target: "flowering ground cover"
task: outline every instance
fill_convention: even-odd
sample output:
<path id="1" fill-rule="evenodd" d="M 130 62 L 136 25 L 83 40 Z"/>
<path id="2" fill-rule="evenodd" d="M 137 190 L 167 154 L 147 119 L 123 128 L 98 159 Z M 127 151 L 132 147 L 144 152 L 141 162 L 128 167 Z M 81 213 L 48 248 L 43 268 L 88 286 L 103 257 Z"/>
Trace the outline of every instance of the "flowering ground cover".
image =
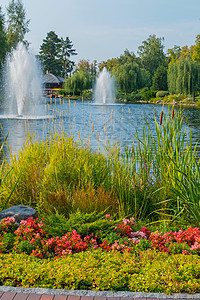
<path id="1" fill-rule="evenodd" d="M 100 248 L 101 249 L 108 252 L 117 251 L 123 253 L 127 252 L 132 253 L 148 249 L 154 249 L 158 252 L 166 252 L 169 254 L 183 254 L 185 255 L 200 254 L 200 229 L 190 227 L 186 230 L 172 231 L 164 233 L 156 231 L 152 232 L 145 227 L 143 227 L 138 230 L 134 218 L 126 219 L 124 218 L 119 224 L 115 224 L 112 234 L 108 234 L 108 238 L 101 238 L 101 229 L 98 234 L 91 233 L 82 237 L 75 229 L 73 229 L 62 236 L 53 237 L 48 234 L 45 229 L 45 220 L 40 221 L 37 219 L 30 218 L 21 222 L 18 227 L 14 218 L 8 218 L 2 220 L 0 224 L 0 253 L 7 253 L 11 252 L 16 253 L 25 253 L 40 258 L 57 258 L 66 257 L 71 254 L 93 250 Z M 110 215 L 106 215 L 105 218 L 108 222 L 112 222 Z"/>
<path id="2" fill-rule="evenodd" d="M 17 224 L 14 218 L 7 218 L 2 220 L 0 224 L 0 281 L 1 285 L 29 287 L 61 288 L 68 289 L 115 290 L 121 290 L 143 292 L 162 292 L 167 294 L 180 292 L 193 293 L 200 292 L 200 229 L 190 227 L 185 230 L 171 231 L 164 233 L 156 231 L 152 232 L 145 227 L 138 228 L 134 218 L 124 219 L 114 225 L 113 231 L 103 236 L 101 230 L 96 234 L 79 234 L 75 228 L 61 236 L 53 236 L 47 233 L 46 221 L 30 218 Z M 116 223 L 108 213 L 102 220 L 108 224 Z"/>

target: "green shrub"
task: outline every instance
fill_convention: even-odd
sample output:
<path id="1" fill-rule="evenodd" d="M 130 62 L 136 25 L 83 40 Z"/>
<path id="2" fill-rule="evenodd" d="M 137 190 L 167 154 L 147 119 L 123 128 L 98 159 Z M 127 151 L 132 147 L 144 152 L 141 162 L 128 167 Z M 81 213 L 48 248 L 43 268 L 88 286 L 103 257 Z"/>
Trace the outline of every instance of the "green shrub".
<path id="1" fill-rule="evenodd" d="M 142 99 L 145 100 L 150 100 L 151 98 L 155 98 L 156 94 L 157 91 L 152 90 L 146 87 L 147 88 L 143 88 L 140 92 L 142 95 Z"/>
<path id="2" fill-rule="evenodd" d="M 3 234 L 1 238 L 2 246 L 1 244 L 0 248 L 2 252 L 2 253 L 6 253 L 11 251 L 13 247 L 15 239 L 15 235 L 12 233 L 5 233 L 7 234 Z"/>
<path id="3" fill-rule="evenodd" d="M 143 96 L 141 93 L 135 92 L 130 93 L 132 94 L 127 94 L 125 97 L 127 101 L 135 101 L 142 100 Z"/>
<path id="4" fill-rule="evenodd" d="M 168 91 L 158 91 L 156 94 L 156 98 L 160 98 L 161 96 L 161 98 L 166 96 L 170 94 L 169 93 Z"/>
<path id="5" fill-rule="evenodd" d="M 83 213 L 79 210 L 74 213 L 70 213 L 68 219 L 63 215 L 57 213 L 53 215 L 49 215 L 45 216 L 46 229 L 49 234 L 53 236 L 61 236 L 68 232 L 72 231 L 74 229 L 83 237 L 92 233 L 102 238 L 106 238 L 109 232 L 113 232 L 116 223 L 122 221 L 113 219 L 110 222 L 110 218 L 105 217 L 105 211 L 98 213 L 95 211 L 91 213 Z M 100 233 L 101 230 L 101 235 Z M 116 234 L 115 237 L 116 239 Z"/>
<path id="6" fill-rule="evenodd" d="M 31 241 L 24 240 L 22 241 L 18 244 L 16 245 L 15 250 L 18 253 L 25 253 L 29 255 L 31 254 L 31 252 L 36 248 L 29 242 Z"/>
<path id="7" fill-rule="evenodd" d="M 93 97 L 93 92 L 90 90 L 85 90 L 84 92 L 83 90 L 82 97 L 85 99 L 92 99 Z"/>
<path id="8" fill-rule="evenodd" d="M 169 255 L 166 253 L 157 253 L 153 251 L 138 252 L 135 254 L 112 252 L 109 253 L 95 250 L 95 251 L 78 253 L 72 256 L 70 254 L 67 258 L 54 260 L 46 259 L 42 260 L 22 254 L 9 254 L 0 256 L 0 279 L 1 285 L 48 288 L 69 289 L 105 290 L 118 291 L 146 292 L 155 293 L 159 292 L 168 294 L 177 293 L 200 293 L 200 257 L 196 255 L 192 256 L 180 255 Z"/>
<path id="9" fill-rule="evenodd" d="M 60 96 L 66 97 L 67 95 L 66 91 L 63 89 L 59 89 L 58 91 L 58 95 L 62 95 Z"/>

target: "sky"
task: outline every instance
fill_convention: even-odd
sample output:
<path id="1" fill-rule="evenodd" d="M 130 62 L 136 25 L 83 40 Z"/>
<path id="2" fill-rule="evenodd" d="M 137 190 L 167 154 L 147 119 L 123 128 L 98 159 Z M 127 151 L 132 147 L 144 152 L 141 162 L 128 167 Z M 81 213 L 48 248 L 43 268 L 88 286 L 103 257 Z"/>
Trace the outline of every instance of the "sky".
<path id="1" fill-rule="evenodd" d="M 26 13 L 27 19 L 30 19 L 29 32 L 25 38 L 30 42 L 34 53 L 38 54 L 40 46 L 49 31 L 54 31 L 60 37 L 69 37 L 73 44 L 78 54 L 74 59 L 76 63 L 81 59 L 87 59 L 91 62 L 95 59 L 99 62 L 104 61 L 111 58 L 118 57 L 123 53 L 125 49 L 132 51 L 137 55 L 138 48 L 149 36 L 154 34 L 158 37 L 164 37 L 165 51 L 175 45 L 179 46 L 194 45 L 196 37 L 200 32 L 200 0 L 101 0 L 22 0 Z M 0 5 L 5 13 L 10 0 L 0 0 Z"/>

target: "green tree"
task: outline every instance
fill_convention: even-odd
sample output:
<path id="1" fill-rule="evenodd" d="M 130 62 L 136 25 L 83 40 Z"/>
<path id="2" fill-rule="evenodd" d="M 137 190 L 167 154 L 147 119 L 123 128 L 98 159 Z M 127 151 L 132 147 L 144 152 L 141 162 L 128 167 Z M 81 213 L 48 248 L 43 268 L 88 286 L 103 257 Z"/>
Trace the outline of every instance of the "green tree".
<path id="1" fill-rule="evenodd" d="M 172 63 L 174 63 L 178 58 L 179 60 L 179 58 L 181 54 L 181 47 L 176 45 L 172 48 L 167 50 L 167 64 Z"/>
<path id="2" fill-rule="evenodd" d="M 8 50 L 11 52 L 12 48 L 16 48 L 17 44 L 20 42 L 24 42 L 25 45 L 28 45 L 28 42 L 24 40 L 25 35 L 28 31 L 29 33 L 29 28 L 28 28 L 30 20 L 26 20 L 26 12 L 21 1 L 22 0 L 12 0 L 9 4 L 7 8 L 8 23 L 7 32 L 7 38 Z"/>
<path id="3" fill-rule="evenodd" d="M 60 58 L 58 57 L 61 46 L 61 41 L 57 35 L 54 31 L 50 31 L 47 35 L 45 39 L 43 39 L 43 42 L 41 46 L 40 45 L 39 58 L 42 63 L 44 71 L 46 72 L 47 71 L 54 74 L 58 76 L 61 75 L 62 64 Z"/>
<path id="4" fill-rule="evenodd" d="M 162 65 L 158 67 L 153 77 L 153 90 L 158 90 L 167 91 L 168 87 L 167 86 L 167 68 Z"/>
<path id="5" fill-rule="evenodd" d="M 193 93 L 193 98 L 195 101 L 195 92 L 199 91 L 200 89 L 200 64 L 196 62 L 192 61 L 187 57 L 186 58 L 179 60 L 178 61 L 174 63 L 169 65 L 168 74 L 168 83 L 169 91 L 172 93 L 182 93 L 186 95 L 192 95 Z"/>
<path id="6" fill-rule="evenodd" d="M 164 43 L 164 38 L 157 38 L 156 35 L 150 35 L 148 39 L 147 40 L 142 42 L 142 45 L 138 47 L 138 53 L 141 60 L 141 62 L 144 68 L 150 72 L 151 76 L 153 76 L 158 67 L 166 64 L 165 59 L 164 48 L 163 41 Z"/>
<path id="7" fill-rule="evenodd" d="M 136 57 L 134 53 L 129 51 L 127 48 L 122 55 L 119 56 L 121 57 L 109 59 L 106 61 L 101 62 L 99 65 L 99 70 L 102 71 L 104 67 L 109 71 L 112 72 L 116 70 L 119 66 L 128 62 L 130 62 L 129 63 L 134 61 L 137 62 L 137 61 Z"/>
<path id="8" fill-rule="evenodd" d="M 81 95 L 84 90 L 89 89 L 92 87 L 92 79 L 89 73 L 81 70 L 79 72 L 75 73 L 70 77 L 65 80 L 65 82 L 64 87 L 67 93 L 75 95 L 79 94 Z"/>
<path id="9" fill-rule="evenodd" d="M 89 60 L 81 59 L 76 66 L 76 68 L 74 73 L 76 73 L 80 71 L 83 71 L 89 73 L 92 78 L 94 79 L 96 78 L 97 70 L 97 62 L 95 59 L 92 64 L 91 62 L 90 64 Z"/>
<path id="10" fill-rule="evenodd" d="M 57 37 L 59 36 L 53 31 L 49 31 L 51 32 L 48 32 L 46 37 L 43 41 L 42 45 L 40 46 L 39 57 L 39 58 L 42 63 L 44 71 L 49 71 L 49 72 L 54 74 L 54 75 L 66 77 L 69 72 L 71 74 L 74 64 L 74 62 L 70 60 L 70 57 L 77 54 L 73 48 L 72 49 L 73 45 L 67 36 L 65 39 L 61 38 Z"/>
<path id="11" fill-rule="evenodd" d="M 195 44 L 193 47 L 193 51 L 192 58 L 193 60 L 200 63 L 200 35 L 197 35 L 196 39 Z"/>
<path id="12" fill-rule="evenodd" d="M 118 82 L 120 90 L 125 93 L 130 93 L 137 90 L 142 88 L 145 86 L 149 86 L 151 81 L 150 80 L 150 76 L 149 72 L 145 70 L 140 68 L 138 64 L 136 62 L 132 61 L 133 62 L 128 62 L 119 66 L 119 67 L 112 72 L 112 73 L 115 77 L 117 82 Z"/>
<path id="13" fill-rule="evenodd" d="M 0 6 L 0 66 L 3 61 L 6 55 L 6 50 L 7 46 L 6 39 L 6 34 L 4 24 L 4 16 L 2 12 L 2 8 Z"/>
<path id="14" fill-rule="evenodd" d="M 70 60 L 70 57 L 73 56 L 77 55 L 76 51 L 73 47 L 72 41 L 70 41 L 69 37 L 64 38 L 66 39 L 61 38 L 60 41 L 60 47 L 58 56 L 60 59 L 62 64 L 61 75 L 62 76 L 65 78 L 69 72 L 70 75 L 72 71 L 75 64 L 74 62 Z"/>

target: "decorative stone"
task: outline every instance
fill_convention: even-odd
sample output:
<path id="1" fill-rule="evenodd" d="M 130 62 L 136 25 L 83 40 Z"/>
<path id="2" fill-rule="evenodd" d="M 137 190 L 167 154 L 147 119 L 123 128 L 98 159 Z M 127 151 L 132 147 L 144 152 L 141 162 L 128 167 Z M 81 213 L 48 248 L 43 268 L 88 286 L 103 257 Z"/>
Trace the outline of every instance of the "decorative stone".
<path id="1" fill-rule="evenodd" d="M 34 219 L 38 217 L 38 212 L 33 208 L 23 205 L 19 205 L 17 206 L 13 206 L 0 212 L 0 222 L 3 218 L 10 217 L 14 217 L 17 223 L 20 223 L 21 220 L 25 220 L 30 217 L 33 217 Z"/>

